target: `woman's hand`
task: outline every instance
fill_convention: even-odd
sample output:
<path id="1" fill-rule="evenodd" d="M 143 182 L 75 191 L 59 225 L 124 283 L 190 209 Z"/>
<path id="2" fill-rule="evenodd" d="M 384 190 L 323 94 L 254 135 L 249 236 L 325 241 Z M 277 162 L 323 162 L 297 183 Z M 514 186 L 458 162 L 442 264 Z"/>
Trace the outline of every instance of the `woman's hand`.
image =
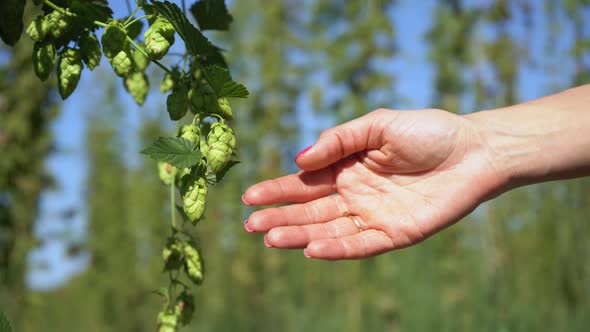
<path id="1" fill-rule="evenodd" d="M 299 154 L 295 160 L 303 171 L 250 186 L 243 197 L 244 203 L 250 205 L 267 205 L 279 203 L 292 203 L 284 206 L 269 208 L 254 212 L 244 224 L 248 232 L 267 232 L 264 242 L 267 246 L 277 248 L 305 248 L 304 253 L 307 257 L 329 260 L 363 258 L 416 244 L 462 218 L 484 201 L 501 191 L 507 180 L 492 159 L 484 139 L 472 121 L 460 116 L 439 110 L 399 111 L 381 109 L 324 132 L 313 146 Z"/>

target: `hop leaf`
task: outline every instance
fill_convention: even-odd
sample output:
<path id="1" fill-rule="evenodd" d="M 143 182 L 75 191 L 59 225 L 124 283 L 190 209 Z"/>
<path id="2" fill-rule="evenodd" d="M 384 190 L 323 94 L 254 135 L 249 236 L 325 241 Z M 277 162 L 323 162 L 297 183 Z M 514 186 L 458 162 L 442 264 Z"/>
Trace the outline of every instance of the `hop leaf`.
<path id="1" fill-rule="evenodd" d="M 204 270 L 199 251 L 196 249 L 192 243 L 186 243 L 184 246 L 185 263 L 185 267 L 187 275 L 196 285 L 201 284 L 203 280 L 204 275 L 203 274 Z"/>
<path id="2" fill-rule="evenodd" d="M 187 104 L 188 102 L 187 90 L 184 85 L 180 84 L 173 89 L 172 93 L 168 95 L 167 100 L 167 110 L 169 114 L 171 120 L 175 121 L 180 119 L 186 114 L 188 106 Z"/>
<path id="3" fill-rule="evenodd" d="M 166 162 L 160 161 L 158 161 L 158 171 L 160 180 L 166 185 L 170 185 L 175 179 L 177 172 L 178 174 L 178 169 L 172 165 Z"/>
<path id="4" fill-rule="evenodd" d="M 192 111 L 196 113 L 203 112 L 207 112 L 207 110 L 211 105 L 215 106 L 215 98 L 212 90 L 209 85 L 202 84 L 197 87 L 193 87 L 189 92 L 189 101 Z"/>
<path id="5" fill-rule="evenodd" d="M 223 122 L 217 122 L 212 124 L 211 129 L 208 134 L 207 137 L 208 150 L 206 156 L 210 167 L 213 172 L 216 173 L 220 172 L 231 158 L 236 143 L 234 133 L 232 129 L 228 125 Z"/>
<path id="6" fill-rule="evenodd" d="M 45 38 L 49 31 L 49 24 L 44 17 L 40 15 L 35 18 L 29 25 L 26 30 L 26 33 L 35 41 L 41 41 Z"/>
<path id="7" fill-rule="evenodd" d="M 116 54 L 113 58 L 109 58 L 109 62 L 110 62 L 114 71 L 118 76 L 123 77 L 127 77 L 131 73 L 134 68 L 134 64 L 132 59 L 131 48 L 127 44 L 123 49 Z"/>
<path id="8" fill-rule="evenodd" d="M 20 0 L 1 0 L 0 3 L 0 37 L 7 45 L 14 46 L 19 39 L 23 29 L 23 23 L 22 18 L 26 1 Z"/>
<path id="9" fill-rule="evenodd" d="M 60 58 L 58 66 L 58 84 L 59 92 L 62 98 L 65 99 L 70 96 L 75 89 L 80 79 L 81 73 L 83 66 L 79 50 L 71 48 L 67 48 L 60 53 Z"/>
<path id="10" fill-rule="evenodd" d="M 59 11 L 55 10 L 50 13 L 46 15 L 45 19 L 48 25 L 48 32 L 54 39 L 58 39 L 66 33 L 71 27 L 72 22 L 72 17 L 70 12 L 63 13 Z"/>
<path id="11" fill-rule="evenodd" d="M 200 128 L 197 126 L 193 124 L 186 124 L 188 125 L 184 125 L 180 128 L 178 136 L 184 138 L 198 146 L 199 145 L 200 137 Z"/>
<path id="12" fill-rule="evenodd" d="M 144 34 L 146 48 L 145 49 L 150 59 L 159 60 L 167 53 L 170 47 L 175 41 L 175 36 L 174 38 L 175 30 L 171 23 L 162 17 L 158 17 L 156 20 Z"/>
<path id="13" fill-rule="evenodd" d="M 138 71 L 143 71 L 146 69 L 150 62 L 149 58 L 141 51 L 137 49 L 133 49 L 132 52 L 133 56 L 133 60 Z M 138 43 L 139 46 L 143 49 L 145 48 L 143 43 Z"/>
<path id="14" fill-rule="evenodd" d="M 191 167 L 197 164 L 201 159 L 202 155 L 193 143 L 183 138 L 177 137 L 158 137 L 152 144 L 140 151 L 140 153 L 149 155 L 152 159 L 167 162 L 180 169 Z"/>
<path id="15" fill-rule="evenodd" d="M 87 67 L 92 70 L 99 65 L 102 55 L 101 47 L 96 36 L 89 33 L 84 35 L 80 39 L 80 47 L 82 58 Z"/>
<path id="16" fill-rule="evenodd" d="M 205 203 L 207 192 L 207 184 L 204 178 L 199 175 L 194 169 L 191 173 L 182 178 L 181 191 L 183 202 L 183 209 L 189 219 L 193 224 L 197 223 L 202 216 L 205 210 Z"/>
<path id="17" fill-rule="evenodd" d="M 174 238 L 170 237 L 167 241 L 165 248 L 163 249 L 162 256 L 165 265 L 164 269 L 167 271 L 173 270 L 177 270 L 183 266 L 183 246 L 179 241 Z"/>
<path id="18" fill-rule="evenodd" d="M 147 75 L 143 72 L 135 71 L 128 75 L 124 80 L 124 84 L 126 89 L 131 95 L 137 104 L 141 106 L 144 102 L 149 91 L 149 83 Z"/>
<path id="19" fill-rule="evenodd" d="M 102 36 L 101 41 L 104 53 L 106 57 L 110 59 L 118 55 L 128 44 L 126 37 L 126 32 L 122 25 L 117 21 L 111 21 L 107 26 Z"/>
<path id="20" fill-rule="evenodd" d="M 55 66 L 56 58 L 56 54 L 54 46 L 50 41 L 46 41 L 44 42 L 36 42 L 34 45 L 33 55 L 32 57 L 34 70 L 37 77 L 43 81 L 47 80 L 47 79 Z"/>

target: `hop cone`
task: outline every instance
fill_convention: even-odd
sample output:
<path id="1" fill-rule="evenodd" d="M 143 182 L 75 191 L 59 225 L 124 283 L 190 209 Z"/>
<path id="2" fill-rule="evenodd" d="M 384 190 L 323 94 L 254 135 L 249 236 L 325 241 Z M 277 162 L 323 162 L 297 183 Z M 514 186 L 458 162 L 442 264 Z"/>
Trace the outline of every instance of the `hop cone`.
<path id="1" fill-rule="evenodd" d="M 48 31 L 47 31 L 53 38 L 57 39 L 61 37 L 64 33 L 68 31 L 71 26 L 71 18 L 68 14 L 63 14 L 59 11 L 55 10 L 45 16 L 45 20 L 47 21 Z"/>
<path id="2" fill-rule="evenodd" d="M 132 53 L 133 55 L 133 60 L 138 71 L 142 71 L 146 69 L 150 62 L 149 58 L 147 56 L 137 49 L 133 49 Z M 145 47 L 143 43 L 139 43 L 138 45 L 144 49 Z"/>
<path id="3" fill-rule="evenodd" d="M 176 332 L 178 323 L 178 318 L 176 314 L 177 313 L 167 311 L 163 311 L 158 314 L 157 323 L 158 332 Z"/>
<path id="4" fill-rule="evenodd" d="M 183 264 L 183 258 L 182 260 L 183 252 L 183 245 L 173 238 L 169 238 L 164 249 L 163 250 L 162 255 L 165 265 L 165 270 L 176 270 L 180 268 Z"/>
<path id="5" fill-rule="evenodd" d="M 115 21 L 111 21 L 106 27 L 101 39 L 102 46 L 104 55 L 110 59 L 118 55 L 128 44 L 126 38 L 126 32 L 119 22 Z"/>
<path id="6" fill-rule="evenodd" d="M 183 202 L 183 209 L 191 222 L 196 223 L 202 216 L 205 210 L 207 190 L 207 184 L 205 179 L 194 172 L 192 172 L 182 178 L 181 191 Z"/>
<path id="7" fill-rule="evenodd" d="M 159 17 L 156 20 L 144 34 L 144 36 L 146 47 L 146 52 L 151 59 L 159 60 L 167 53 L 171 45 L 174 43 L 175 39 L 174 35 L 175 31 L 171 23 L 163 18 Z"/>
<path id="8" fill-rule="evenodd" d="M 211 128 L 207 137 L 207 142 L 209 149 L 207 153 L 207 159 L 212 170 L 215 174 L 220 171 L 230 159 L 236 144 L 233 130 L 228 125 L 223 122 L 216 122 L 211 125 Z"/>
<path id="9" fill-rule="evenodd" d="M 175 83 L 174 79 L 170 73 L 166 73 L 161 83 L 160 84 L 160 91 L 163 93 L 167 92 L 173 89 L 175 85 Z"/>
<path id="10" fill-rule="evenodd" d="M 197 145 L 198 146 L 199 145 L 200 137 L 200 129 L 198 126 L 191 124 L 187 124 L 189 125 L 184 125 L 180 128 L 178 136 L 184 138 Z"/>
<path id="11" fill-rule="evenodd" d="M 129 46 L 127 45 L 112 58 L 109 58 L 109 60 L 115 73 L 121 77 L 126 77 L 132 72 L 134 65 L 132 58 L 131 50 Z"/>
<path id="12" fill-rule="evenodd" d="M 37 16 L 30 24 L 26 29 L 26 33 L 35 41 L 42 41 L 46 36 L 49 31 L 49 22 L 42 16 Z"/>
<path id="13" fill-rule="evenodd" d="M 92 70 L 99 65 L 102 55 L 101 48 L 97 38 L 94 34 L 86 34 L 81 37 L 80 42 L 80 47 L 82 59 L 88 68 Z"/>
<path id="14" fill-rule="evenodd" d="M 60 58 L 58 66 L 58 84 L 59 92 L 62 98 L 65 99 L 70 96 L 78 84 L 83 66 L 79 50 L 71 48 L 67 48 L 60 54 Z"/>
<path id="15" fill-rule="evenodd" d="M 178 297 L 176 301 L 175 312 L 178 317 L 180 324 L 184 325 L 188 325 L 191 321 L 195 310 L 194 297 L 184 290 Z"/>
<path id="16" fill-rule="evenodd" d="M 186 87 L 184 85 L 180 84 L 173 89 L 172 93 L 168 95 L 166 103 L 168 112 L 171 120 L 178 120 L 182 118 L 186 114 L 187 110 L 187 104 L 188 100 Z"/>
<path id="17" fill-rule="evenodd" d="M 144 102 L 149 91 L 149 83 L 146 73 L 142 72 L 135 71 L 128 75 L 124 80 L 124 84 L 126 89 L 131 95 L 137 104 L 141 106 Z"/>
<path id="18" fill-rule="evenodd" d="M 215 97 L 213 95 L 213 90 L 207 85 L 202 84 L 197 87 L 190 88 L 192 89 L 189 92 L 189 102 L 194 113 L 203 112 L 207 112 L 207 105 L 211 105 L 215 101 Z"/>
<path id="19" fill-rule="evenodd" d="M 175 178 L 177 173 L 178 173 L 178 169 L 172 165 L 168 163 L 159 160 L 158 165 L 158 171 L 160 180 L 166 185 L 170 185 Z"/>
<path id="20" fill-rule="evenodd" d="M 215 111 L 213 112 L 212 112 L 220 115 L 224 118 L 229 120 L 233 119 L 233 113 L 228 101 L 225 97 L 219 97 L 215 102 L 217 103 L 211 108 Z"/>
<path id="21" fill-rule="evenodd" d="M 184 246 L 185 261 L 185 265 L 187 276 L 197 285 L 202 283 L 204 277 L 203 272 L 203 266 L 200 254 L 198 250 L 190 243 L 186 243 Z"/>
<path id="22" fill-rule="evenodd" d="M 55 66 L 56 58 L 56 54 L 54 46 L 51 42 L 47 41 L 43 42 L 35 42 L 34 47 L 32 59 L 35 73 L 37 77 L 43 81 L 47 80 L 47 79 Z"/>

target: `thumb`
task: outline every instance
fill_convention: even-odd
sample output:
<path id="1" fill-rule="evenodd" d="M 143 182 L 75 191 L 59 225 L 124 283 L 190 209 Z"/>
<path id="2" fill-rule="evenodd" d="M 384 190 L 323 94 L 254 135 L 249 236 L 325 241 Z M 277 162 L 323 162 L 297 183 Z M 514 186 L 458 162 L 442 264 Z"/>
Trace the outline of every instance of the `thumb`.
<path id="1" fill-rule="evenodd" d="M 370 149 L 377 149 L 381 146 L 382 121 L 380 121 L 385 112 L 389 113 L 394 111 L 388 110 L 377 110 L 361 117 L 324 131 L 313 145 L 303 150 L 296 156 L 295 161 L 301 169 L 309 171 L 320 169 L 325 167 L 355 153 Z"/>

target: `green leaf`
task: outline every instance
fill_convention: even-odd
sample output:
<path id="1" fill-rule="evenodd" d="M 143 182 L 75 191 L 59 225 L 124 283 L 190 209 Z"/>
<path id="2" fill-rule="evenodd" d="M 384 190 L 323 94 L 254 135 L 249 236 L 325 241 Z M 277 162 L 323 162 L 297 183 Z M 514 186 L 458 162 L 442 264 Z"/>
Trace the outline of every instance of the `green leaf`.
<path id="1" fill-rule="evenodd" d="M 240 161 L 234 160 L 229 160 L 231 161 L 227 162 L 225 166 L 217 173 L 216 174 L 216 182 L 220 182 L 230 169 L 234 167 L 236 165 L 240 163 Z"/>
<path id="2" fill-rule="evenodd" d="M 203 73 L 208 82 L 216 94 L 220 97 L 229 97 L 246 98 L 249 94 L 247 88 L 243 85 L 233 81 L 229 72 L 227 69 L 214 65 L 204 68 Z"/>
<path id="3" fill-rule="evenodd" d="M 224 65 L 223 57 L 221 54 L 220 49 L 216 47 L 194 26 L 190 22 L 179 7 L 175 4 L 168 1 L 161 2 L 159 1 L 151 0 L 154 9 L 161 15 L 171 22 L 179 36 L 182 38 L 190 54 L 205 57 L 205 61 L 213 60 L 217 63 Z"/>
<path id="4" fill-rule="evenodd" d="M 158 137 L 152 144 L 140 151 L 140 153 L 148 155 L 155 160 L 167 162 L 178 168 L 188 168 L 197 164 L 200 160 L 202 156 L 201 152 L 197 148 L 195 144 L 181 137 Z"/>
<path id="5" fill-rule="evenodd" d="M 22 18 L 26 1 L 22 0 L 0 0 L 0 37 L 7 45 L 14 46 L 19 39 L 24 27 Z"/>
<path id="6" fill-rule="evenodd" d="M 10 323 L 4 314 L 5 313 L 0 312 L 0 332 L 12 332 L 11 326 Z"/>
<path id="7" fill-rule="evenodd" d="M 228 30 L 230 24 L 233 20 L 233 18 L 229 13 L 226 7 L 224 0 L 200 0 L 193 5 L 190 9 L 191 12 L 195 18 L 201 30 Z"/>
<path id="8" fill-rule="evenodd" d="M 127 25 L 126 31 L 127 29 L 127 35 L 132 39 L 136 39 L 139 35 L 143 29 L 144 23 L 140 20 L 138 21 L 136 21 L 128 26 Z"/>

